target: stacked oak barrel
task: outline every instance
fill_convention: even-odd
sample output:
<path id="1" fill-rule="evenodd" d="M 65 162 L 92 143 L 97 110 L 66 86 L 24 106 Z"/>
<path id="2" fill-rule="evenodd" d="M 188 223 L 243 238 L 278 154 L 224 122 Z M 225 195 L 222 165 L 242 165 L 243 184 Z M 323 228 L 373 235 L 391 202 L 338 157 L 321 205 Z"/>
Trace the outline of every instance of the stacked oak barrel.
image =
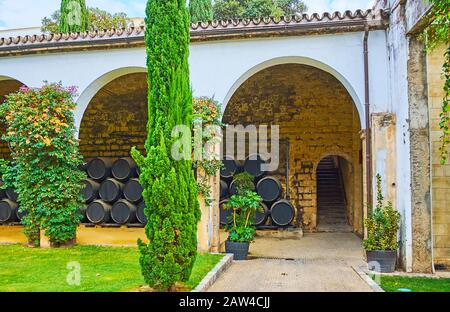
<path id="1" fill-rule="evenodd" d="M 232 156 L 225 156 L 223 160 L 223 166 L 221 170 L 221 175 L 220 194 L 221 198 L 220 205 L 220 221 L 223 226 L 229 223 L 232 211 L 223 209 L 223 205 L 226 204 L 231 196 L 236 194 L 236 190 L 234 178 L 237 174 L 245 171 L 254 177 L 254 189 L 263 199 L 262 208 L 265 212 L 257 212 L 254 222 L 257 228 L 277 228 L 290 226 L 294 220 L 295 214 L 294 207 L 289 200 L 282 199 L 283 191 L 281 182 L 275 177 L 269 176 L 262 170 L 262 166 L 265 162 L 260 155 L 251 155 L 244 161 L 236 161 Z"/>
<path id="2" fill-rule="evenodd" d="M 110 224 L 123 225 L 147 224 L 147 220 L 144 213 L 145 204 L 142 197 L 142 193 L 143 189 L 138 180 L 139 170 L 132 158 L 122 158 L 118 159 L 104 158 L 95 158 L 88 161 L 84 168 L 89 178 L 84 181 L 85 185 L 83 193 L 87 206 L 82 210 L 83 219 L 82 223 L 88 223 L 98 225 Z"/>
<path id="3" fill-rule="evenodd" d="M 7 190 L 0 189 L 0 224 L 7 224 L 20 222 L 23 217 L 23 213 L 19 212 L 19 206 L 17 200 L 19 195 L 11 188 L 5 189 Z M 0 181 L 0 186 L 4 183 Z"/>

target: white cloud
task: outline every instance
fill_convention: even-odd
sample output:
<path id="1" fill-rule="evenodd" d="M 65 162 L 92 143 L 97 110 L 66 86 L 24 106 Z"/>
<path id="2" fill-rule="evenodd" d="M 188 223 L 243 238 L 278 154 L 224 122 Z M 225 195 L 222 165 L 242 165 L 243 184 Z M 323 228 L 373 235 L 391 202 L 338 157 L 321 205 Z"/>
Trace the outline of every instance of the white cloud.
<path id="1" fill-rule="evenodd" d="M 52 12 L 59 8 L 61 0 L 0 0 L 0 29 L 35 27 L 41 25 L 41 19 L 46 16 L 50 16 Z M 350 10 L 365 9 L 372 7 L 373 0 L 304 0 L 309 8 L 308 13 L 318 12 L 318 13 Z M 103 8 L 110 12 L 125 12 L 131 17 L 144 16 L 145 12 L 146 0 L 86 0 L 88 6 Z"/>
<path id="2" fill-rule="evenodd" d="M 0 29 L 16 28 L 35 27 L 40 26 L 42 18 L 46 16 L 50 16 L 55 10 L 59 9 L 60 5 L 60 0 L 0 0 Z M 88 6 L 101 8 L 113 13 L 116 12 L 125 12 L 131 17 L 144 16 L 145 10 L 146 0 L 87 0 L 86 2 Z"/>
<path id="3" fill-rule="evenodd" d="M 304 0 L 308 7 L 308 13 L 314 13 L 333 12 L 338 11 L 343 12 L 347 10 L 353 11 L 357 9 L 368 9 L 372 7 L 374 0 Z"/>

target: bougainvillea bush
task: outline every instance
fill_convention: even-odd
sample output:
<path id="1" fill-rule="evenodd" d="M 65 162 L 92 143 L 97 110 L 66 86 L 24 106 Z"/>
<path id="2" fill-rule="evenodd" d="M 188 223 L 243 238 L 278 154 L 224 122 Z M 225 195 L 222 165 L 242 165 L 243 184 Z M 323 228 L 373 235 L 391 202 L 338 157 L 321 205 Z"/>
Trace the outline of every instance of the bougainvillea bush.
<path id="1" fill-rule="evenodd" d="M 41 88 L 31 89 L 23 86 L 19 92 L 8 95 L 6 101 L 0 107 L 0 115 L 7 126 L 7 133 L 2 138 L 9 143 L 12 158 L 9 169 L 4 169 L 3 176 L 6 182 L 11 184 L 19 195 L 18 199 L 21 209 L 27 214 L 22 221 L 25 227 L 25 233 L 32 244 L 39 245 L 39 229 L 44 230 L 53 247 L 65 244 L 75 238 L 77 226 L 80 220 L 78 213 L 79 208 L 83 206 L 83 199 L 81 194 L 82 184 L 85 174 L 78 169 L 83 160 L 78 149 L 78 142 L 75 138 L 75 131 L 73 111 L 76 105 L 72 99 L 77 89 L 73 87 L 64 88 L 61 84 L 46 84 Z"/>

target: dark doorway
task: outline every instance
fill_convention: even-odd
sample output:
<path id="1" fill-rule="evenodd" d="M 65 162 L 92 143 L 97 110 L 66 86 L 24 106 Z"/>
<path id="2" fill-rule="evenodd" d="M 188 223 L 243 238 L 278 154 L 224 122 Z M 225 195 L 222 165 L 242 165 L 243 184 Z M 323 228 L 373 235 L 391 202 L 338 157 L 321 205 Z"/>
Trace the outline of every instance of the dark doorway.
<path id="1" fill-rule="evenodd" d="M 351 232 L 351 227 L 349 224 L 347 214 L 347 202 L 344 181 L 340 164 L 345 160 L 337 156 L 328 156 L 320 161 L 317 170 L 317 200 L 318 222 L 317 230 L 320 232 Z"/>

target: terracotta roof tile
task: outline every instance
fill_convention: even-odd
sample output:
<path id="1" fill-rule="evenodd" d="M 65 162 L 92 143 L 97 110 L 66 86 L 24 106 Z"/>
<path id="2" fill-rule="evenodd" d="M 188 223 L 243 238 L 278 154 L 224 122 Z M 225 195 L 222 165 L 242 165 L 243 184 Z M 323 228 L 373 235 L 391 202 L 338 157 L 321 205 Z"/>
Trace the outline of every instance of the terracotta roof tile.
<path id="1" fill-rule="evenodd" d="M 315 29 L 326 28 L 326 29 L 344 27 L 344 31 L 352 31 L 351 26 L 367 24 L 372 28 L 387 28 L 389 12 L 384 10 L 372 11 L 357 10 L 354 12 L 350 11 L 319 14 L 315 13 L 311 15 L 305 14 L 296 16 L 272 17 L 249 19 L 241 19 L 222 21 L 201 22 L 191 25 L 191 40 L 211 40 L 230 37 L 247 36 L 252 36 L 256 33 L 260 35 L 266 35 L 272 31 L 272 35 L 282 35 L 290 31 L 305 32 Z M 143 44 L 145 29 L 143 25 L 126 29 L 116 29 L 67 34 L 46 34 L 21 36 L 6 38 L 0 38 L 0 56 L 5 55 L 25 53 L 32 49 L 44 49 L 55 50 L 57 46 L 60 50 L 62 45 L 75 47 L 79 46 L 107 44 L 113 46 L 122 39 L 127 40 L 127 44 Z"/>

